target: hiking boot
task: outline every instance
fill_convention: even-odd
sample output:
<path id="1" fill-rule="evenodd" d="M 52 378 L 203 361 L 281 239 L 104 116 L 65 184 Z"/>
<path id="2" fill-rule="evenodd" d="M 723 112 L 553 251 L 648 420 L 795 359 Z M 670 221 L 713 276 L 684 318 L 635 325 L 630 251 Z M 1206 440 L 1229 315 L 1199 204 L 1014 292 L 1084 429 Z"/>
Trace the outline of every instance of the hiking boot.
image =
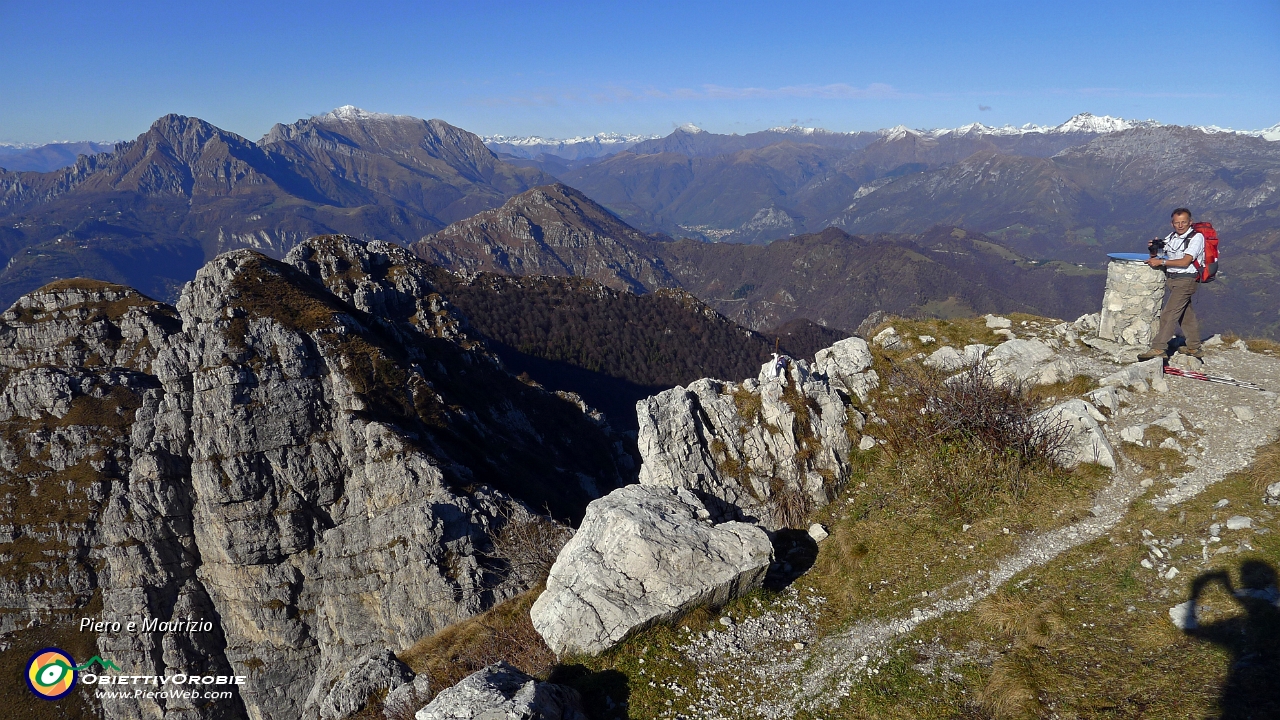
<path id="1" fill-rule="evenodd" d="M 1156 358 L 1167 358 L 1168 356 L 1165 350 L 1153 348 L 1141 353 L 1137 356 L 1139 360 L 1148 360 Z"/>
<path id="2" fill-rule="evenodd" d="M 1204 353 L 1202 348 L 1197 348 L 1193 350 L 1186 346 L 1181 346 L 1177 352 L 1183 354 L 1199 359 L 1203 360 Z"/>

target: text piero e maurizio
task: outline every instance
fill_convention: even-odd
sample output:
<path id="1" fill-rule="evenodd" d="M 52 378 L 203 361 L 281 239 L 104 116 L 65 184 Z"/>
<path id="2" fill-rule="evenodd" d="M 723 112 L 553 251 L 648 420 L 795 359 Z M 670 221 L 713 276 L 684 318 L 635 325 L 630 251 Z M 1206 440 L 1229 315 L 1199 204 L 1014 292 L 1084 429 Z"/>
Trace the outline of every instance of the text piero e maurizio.
<path id="1" fill-rule="evenodd" d="M 211 621 L 195 618 L 162 620 L 158 618 L 153 618 L 137 621 L 102 620 L 94 618 L 80 618 L 78 630 L 82 632 L 87 631 L 96 633 L 145 632 L 212 632 L 215 626 Z"/>

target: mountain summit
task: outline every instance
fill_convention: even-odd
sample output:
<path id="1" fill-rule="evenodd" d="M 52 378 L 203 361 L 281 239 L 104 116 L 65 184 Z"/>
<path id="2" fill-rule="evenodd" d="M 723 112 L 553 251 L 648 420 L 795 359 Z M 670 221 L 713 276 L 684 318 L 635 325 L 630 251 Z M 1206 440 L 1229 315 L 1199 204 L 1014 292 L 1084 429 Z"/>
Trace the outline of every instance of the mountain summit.
<path id="1" fill-rule="evenodd" d="M 487 270 L 519 275 L 571 275 L 589 277 L 611 287 L 641 293 L 653 288 L 677 285 L 653 251 L 655 239 L 637 231 L 580 192 L 564 184 L 556 183 L 527 191 L 508 200 L 502 207 L 483 212 L 427 237 L 411 247 L 418 256 L 456 270 L 471 272 Z"/>

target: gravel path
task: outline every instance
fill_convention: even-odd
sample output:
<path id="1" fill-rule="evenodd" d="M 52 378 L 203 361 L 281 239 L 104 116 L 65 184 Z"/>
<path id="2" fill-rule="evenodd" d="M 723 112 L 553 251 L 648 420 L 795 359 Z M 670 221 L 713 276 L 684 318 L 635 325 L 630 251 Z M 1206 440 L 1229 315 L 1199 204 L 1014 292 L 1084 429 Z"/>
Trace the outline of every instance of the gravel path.
<path id="1" fill-rule="evenodd" d="M 929 593 L 931 600 L 913 609 L 909 615 L 890 620 L 868 620 L 830 637 L 814 638 L 811 633 L 823 600 L 818 598 L 801 599 L 793 592 L 762 616 L 738 623 L 721 623 L 723 629 L 692 637 L 679 649 L 700 666 L 699 687 L 680 690 L 695 695 L 694 717 L 715 718 L 747 717 L 790 718 L 800 710 L 814 711 L 839 702 L 859 680 L 876 673 L 892 643 L 928 620 L 967 610 L 1026 568 L 1045 564 L 1065 551 L 1102 536 L 1121 520 L 1133 501 L 1147 490 L 1137 480 L 1137 468 L 1121 466 L 1108 486 L 1097 494 L 1091 516 L 1071 525 L 1025 537 L 1018 553 L 1001 559 L 997 565 Z M 1202 434 L 1194 443 L 1186 442 L 1185 455 L 1193 470 L 1175 479 L 1151 502 L 1163 510 L 1196 496 L 1228 474 L 1248 466 L 1256 448 L 1275 439 L 1280 423 L 1276 394 L 1168 376 L 1168 392 L 1133 393 L 1105 426 L 1110 440 L 1119 448 L 1121 429 L 1150 424 L 1177 411 L 1183 423 Z M 1204 371 L 1249 381 L 1271 390 L 1280 389 L 1280 359 L 1232 348 L 1209 353 Z M 1083 348 L 1071 354 L 1082 372 L 1101 378 L 1122 368 L 1099 354 Z"/>

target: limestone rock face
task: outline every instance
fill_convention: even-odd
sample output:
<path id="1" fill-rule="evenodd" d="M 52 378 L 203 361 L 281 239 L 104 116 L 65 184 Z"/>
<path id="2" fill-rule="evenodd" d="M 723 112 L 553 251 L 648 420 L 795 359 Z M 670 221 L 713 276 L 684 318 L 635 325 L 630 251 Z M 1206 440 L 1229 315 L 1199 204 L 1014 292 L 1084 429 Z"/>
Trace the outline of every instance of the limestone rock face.
<path id="1" fill-rule="evenodd" d="M 1112 260 L 1108 265 L 1108 272 L 1101 313 L 1097 327 L 1097 336 L 1124 346 L 1147 348 L 1158 329 L 1157 325 L 1165 288 L 1165 277 L 1162 271 L 1152 268 L 1141 262 Z"/>
<path id="2" fill-rule="evenodd" d="M 392 651 L 384 648 L 359 659 L 334 685 L 320 706 L 320 720 L 344 720 L 364 708 L 372 695 L 379 692 L 384 693 L 412 683 L 415 678 L 414 673 L 396 657 Z"/>
<path id="3" fill-rule="evenodd" d="M 640 482 L 645 485 L 689 489 L 705 501 L 715 519 L 750 519 L 776 529 L 791 519 L 784 509 L 799 503 L 810 508 L 828 503 L 830 489 L 847 479 L 851 435 L 856 437 L 863 425 L 863 415 L 847 404 L 841 392 L 862 393 L 875 382 L 864 340 L 854 339 L 818 353 L 824 371 L 812 373 L 803 361 L 790 363 L 778 378 L 772 362 L 763 367 L 759 378 L 737 383 L 705 379 L 657 394 L 636 404 L 639 423 L 638 444 L 642 460 Z"/>
<path id="4" fill-rule="evenodd" d="M 443 691 L 429 704 L 417 712 L 415 720 L 586 720 L 577 691 L 570 688 L 550 683 L 540 682 L 504 662 L 498 662 L 474 673 L 456 685 Z"/>
<path id="5" fill-rule="evenodd" d="M 546 589 L 530 609 L 533 625 L 554 652 L 578 651 L 595 654 L 606 650 L 634 632 L 675 617 L 697 605 L 720 605 L 760 585 L 774 556 L 768 534 L 756 526 L 740 522 L 712 523 L 704 505 L 688 490 L 632 484 L 591 503 L 579 530 L 560 553 L 550 572 Z"/>
<path id="6" fill-rule="evenodd" d="M 223 254 L 202 269 L 173 308 L 106 282 L 61 281 L 21 299 L 0 318 L 0 552 L 6 568 L 0 579 L 0 634 L 22 633 L 32 617 L 51 624 L 92 613 L 121 623 L 194 619 L 210 621 L 212 629 L 102 634 L 95 649 L 132 674 L 247 675 L 231 698 L 196 707 L 190 701 L 131 698 L 102 701 L 108 718 L 314 718 L 343 704 L 334 684 L 369 652 L 399 649 L 528 588 L 491 555 L 495 533 L 546 505 L 559 517 L 580 517 L 590 499 L 622 483 L 610 435 L 573 403 L 519 381 L 465 334 L 465 325 L 423 280 L 422 264 L 394 246 L 320 237 L 302 246 L 285 264 L 245 250 Z"/>
<path id="7" fill-rule="evenodd" d="M 1076 398 L 1057 405 L 1044 411 L 1038 416 L 1043 422 L 1064 425 L 1067 432 L 1067 441 L 1064 446 L 1061 461 L 1064 467 L 1073 468 L 1084 462 L 1096 463 L 1108 468 L 1116 468 L 1116 454 L 1100 424 L 1106 417 L 1092 405 L 1082 399 Z"/>

